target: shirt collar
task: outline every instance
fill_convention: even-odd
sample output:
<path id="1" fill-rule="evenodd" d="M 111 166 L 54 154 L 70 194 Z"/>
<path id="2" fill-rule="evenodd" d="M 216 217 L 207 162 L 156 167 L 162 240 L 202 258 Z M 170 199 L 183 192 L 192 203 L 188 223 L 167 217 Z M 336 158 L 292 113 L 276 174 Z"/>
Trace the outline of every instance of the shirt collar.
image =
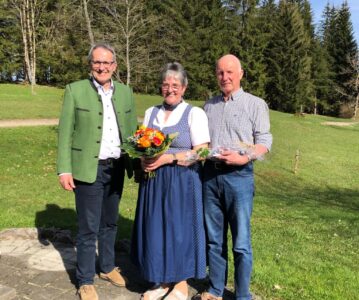
<path id="1" fill-rule="evenodd" d="M 162 107 L 164 110 L 168 111 L 172 111 L 174 110 L 185 101 L 183 99 L 182 97 L 181 101 L 174 105 L 169 105 L 165 103 L 165 101 L 163 102 Z"/>
<path id="2" fill-rule="evenodd" d="M 229 96 L 227 101 L 233 101 L 239 97 L 243 92 L 244 94 L 244 91 L 242 87 L 241 88 L 233 93 Z M 222 94 L 222 100 L 225 101 L 224 98 L 223 92 Z"/>
<path id="3" fill-rule="evenodd" d="M 92 77 L 92 81 L 98 91 L 101 90 L 105 93 L 104 88 L 103 90 L 103 86 L 99 83 L 93 78 Z M 114 87 L 113 81 L 111 78 L 111 85 L 109 91 L 106 92 L 107 93 L 111 91 L 113 91 Z"/>

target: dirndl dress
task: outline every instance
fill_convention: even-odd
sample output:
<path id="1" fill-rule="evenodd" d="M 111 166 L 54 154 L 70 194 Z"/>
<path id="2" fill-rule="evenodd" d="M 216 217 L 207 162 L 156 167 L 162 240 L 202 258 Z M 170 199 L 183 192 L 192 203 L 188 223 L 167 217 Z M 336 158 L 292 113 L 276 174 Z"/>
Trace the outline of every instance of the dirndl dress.
<path id="1" fill-rule="evenodd" d="M 177 282 L 191 278 L 204 278 L 206 274 L 206 261 L 205 236 L 203 211 L 201 173 L 202 167 L 199 162 L 189 167 L 174 165 L 165 165 L 157 169 L 153 178 L 142 179 L 140 184 L 134 226 L 132 235 L 131 254 L 132 261 L 136 264 L 144 280 L 155 283 L 168 283 Z M 160 130 L 166 134 L 177 132 L 179 133 L 167 153 L 183 152 L 192 148 L 188 120 L 189 113 L 192 107 L 188 105 L 178 123 L 173 126 L 163 128 Z M 159 129 L 152 123 L 159 110 L 158 106 L 153 109 L 149 122 L 148 127 Z"/>

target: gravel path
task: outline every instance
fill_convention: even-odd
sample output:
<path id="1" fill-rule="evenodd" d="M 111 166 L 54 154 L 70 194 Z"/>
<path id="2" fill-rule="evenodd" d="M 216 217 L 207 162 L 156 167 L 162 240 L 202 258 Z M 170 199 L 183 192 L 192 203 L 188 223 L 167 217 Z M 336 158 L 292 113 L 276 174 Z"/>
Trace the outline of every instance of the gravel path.
<path id="1" fill-rule="evenodd" d="M 55 118 L 57 119 L 18 119 L 0 120 L 0 128 L 18 127 L 31 126 L 58 125 L 59 119 Z M 143 117 L 138 117 L 137 120 L 140 123 L 144 122 L 143 121 Z"/>
<path id="2" fill-rule="evenodd" d="M 33 126 L 54 125 L 57 125 L 59 121 L 58 119 L 11 119 L 9 120 L 0 120 L 0 127 L 4 128 L 7 127 L 14 127 Z"/>

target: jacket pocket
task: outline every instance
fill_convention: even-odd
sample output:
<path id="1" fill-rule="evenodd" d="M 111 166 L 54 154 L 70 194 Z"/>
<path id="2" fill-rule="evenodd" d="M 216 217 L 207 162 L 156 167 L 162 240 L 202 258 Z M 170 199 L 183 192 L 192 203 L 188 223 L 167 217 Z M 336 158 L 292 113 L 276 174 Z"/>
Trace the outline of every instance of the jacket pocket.
<path id="1" fill-rule="evenodd" d="M 77 107 L 76 106 L 76 110 L 79 111 L 90 112 L 90 110 L 88 109 Z"/>

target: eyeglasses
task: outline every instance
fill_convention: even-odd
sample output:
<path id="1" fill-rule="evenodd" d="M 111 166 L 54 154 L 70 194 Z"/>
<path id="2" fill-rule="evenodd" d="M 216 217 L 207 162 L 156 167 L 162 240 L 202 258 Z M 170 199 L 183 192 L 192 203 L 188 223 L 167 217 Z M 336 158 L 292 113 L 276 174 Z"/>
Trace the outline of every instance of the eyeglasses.
<path id="1" fill-rule="evenodd" d="M 114 65 L 114 61 L 109 62 L 107 61 L 91 61 L 91 64 L 95 67 L 100 67 L 101 65 L 101 64 L 105 67 L 107 68 L 111 66 L 113 63 Z"/>
<path id="2" fill-rule="evenodd" d="M 177 84 L 172 85 L 166 84 L 162 84 L 162 89 L 166 91 L 170 89 L 171 87 L 173 91 L 177 91 L 182 87 L 179 85 L 175 85 Z"/>

